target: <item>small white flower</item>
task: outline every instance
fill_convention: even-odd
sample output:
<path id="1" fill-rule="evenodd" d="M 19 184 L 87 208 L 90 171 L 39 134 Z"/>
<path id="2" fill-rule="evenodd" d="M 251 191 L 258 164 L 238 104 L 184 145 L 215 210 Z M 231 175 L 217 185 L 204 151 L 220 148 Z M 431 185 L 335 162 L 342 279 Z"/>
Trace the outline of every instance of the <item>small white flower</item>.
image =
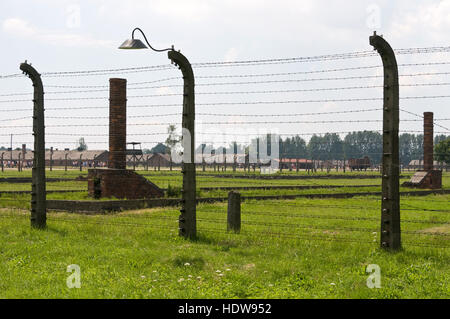
<path id="1" fill-rule="evenodd" d="M 142 275 L 141 278 L 146 278 L 146 276 Z"/>
<path id="2" fill-rule="evenodd" d="M 335 286 L 337 284 L 333 283 L 330 283 L 330 285 Z"/>
<path id="3" fill-rule="evenodd" d="M 155 271 L 154 269 L 153 273 L 157 273 L 156 269 Z"/>
<path id="4" fill-rule="evenodd" d="M 203 278 L 199 276 L 196 278 L 199 279 L 199 280 Z"/>
<path id="5" fill-rule="evenodd" d="M 227 268 L 226 271 L 230 271 L 232 270 Z"/>
<path id="6" fill-rule="evenodd" d="M 267 285 L 270 287 L 271 287 L 275 286 L 272 284 Z"/>
<path id="7" fill-rule="evenodd" d="M 185 263 L 184 266 L 190 266 L 190 263 Z"/>
<path id="8" fill-rule="evenodd" d="M 153 282 L 157 282 L 156 278 L 155 280 L 154 278 Z"/>
<path id="9" fill-rule="evenodd" d="M 179 283 L 184 281 L 185 279 L 184 278 L 180 278 L 178 281 Z"/>
<path id="10" fill-rule="evenodd" d="M 221 273 L 221 271 L 220 270 L 216 270 L 216 273 Z"/>
<path id="11" fill-rule="evenodd" d="M 225 275 L 221 273 L 219 274 L 217 275 L 219 276 L 223 276 Z"/>
<path id="12" fill-rule="evenodd" d="M 192 275 L 188 275 L 188 278 L 192 278 Z"/>

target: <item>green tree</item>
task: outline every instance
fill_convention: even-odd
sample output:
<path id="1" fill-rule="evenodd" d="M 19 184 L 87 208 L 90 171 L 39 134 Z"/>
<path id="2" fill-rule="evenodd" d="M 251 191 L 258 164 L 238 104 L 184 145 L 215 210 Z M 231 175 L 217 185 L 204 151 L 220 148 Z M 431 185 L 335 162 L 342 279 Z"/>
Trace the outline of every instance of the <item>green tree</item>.
<path id="1" fill-rule="evenodd" d="M 423 158 L 423 135 L 417 135 L 405 133 L 399 136 L 399 149 L 400 161 L 402 165 L 407 165 L 413 160 L 417 160 Z"/>
<path id="2" fill-rule="evenodd" d="M 162 143 L 158 143 L 157 145 L 150 150 L 150 153 L 156 154 L 157 153 L 161 154 L 165 154 L 169 152 L 168 147 Z"/>
<path id="3" fill-rule="evenodd" d="M 365 156 L 369 156 L 369 157 L 374 164 L 380 163 L 382 155 L 382 136 L 380 133 L 371 131 L 360 131 L 358 132 L 354 132 L 347 134 L 344 140 L 344 152 L 347 159 L 352 158 L 361 158 Z"/>
<path id="4" fill-rule="evenodd" d="M 77 150 L 81 152 L 81 151 L 85 151 L 89 148 L 88 147 L 85 141 L 84 137 L 82 137 L 78 140 L 77 144 L 78 144 Z"/>
<path id="5" fill-rule="evenodd" d="M 165 144 L 167 148 L 166 151 L 169 155 L 171 152 L 173 150 L 180 141 L 180 137 L 176 134 L 176 125 L 169 125 L 167 128 L 168 137 L 166 139 Z"/>
<path id="6" fill-rule="evenodd" d="M 445 139 L 447 140 L 443 140 L 436 145 L 434 151 L 435 155 L 435 159 L 439 162 L 445 162 L 446 164 L 450 164 L 450 138 Z"/>

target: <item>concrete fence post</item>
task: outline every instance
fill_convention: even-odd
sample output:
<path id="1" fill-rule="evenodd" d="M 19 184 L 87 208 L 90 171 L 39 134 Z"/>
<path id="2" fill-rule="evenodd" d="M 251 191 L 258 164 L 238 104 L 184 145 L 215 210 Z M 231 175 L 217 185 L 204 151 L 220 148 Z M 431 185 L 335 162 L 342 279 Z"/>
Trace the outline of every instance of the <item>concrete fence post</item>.
<path id="1" fill-rule="evenodd" d="M 227 169 L 227 155 L 225 147 L 224 149 L 224 169 L 225 173 Z"/>
<path id="2" fill-rule="evenodd" d="M 45 147 L 44 104 L 44 90 L 40 74 L 29 64 L 25 62 L 20 65 L 20 69 L 32 80 L 34 89 L 33 105 L 33 124 L 34 146 L 34 150 L 32 174 L 31 212 L 31 225 L 32 227 L 41 229 L 46 227 L 46 189 L 45 166 Z"/>
<path id="3" fill-rule="evenodd" d="M 230 231 L 234 231 L 235 233 L 239 233 L 241 228 L 241 197 L 240 193 L 234 191 L 230 191 L 228 195 L 228 200 L 227 223 L 227 230 Z"/>
<path id="4" fill-rule="evenodd" d="M 50 168 L 50 171 L 52 171 L 53 165 L 53 147 L 51 147 L 50 150 L 50 160 L 49 164 Z"/>
<path id="5" fill-rule="evenodd" d="M 398 68 L 396 58 L 393 50 L 387 41 L 375 33 L 370 38 L 370 44 L 377 50 L 381 57 L 383 63 L 384 73 L 384 88 L 383 92 L 384 96 L 383 115 L 383 146 L 382 169 L 382 202 L 381 225 L 381 236 L 380 241 L 383 248 L 390 250 L 397 250 L 401 248 L 400 217 L 399 168 L 399 93 Z"/>
<path id="6" fill-rule="evenodd" d="M 82 154 L 80 154 L 79 163 L 79 169 L 81 173 L 82 170 Z"/>
<path id="7" fill-rule="evenodd" d="M 188 131 L 190 136 L 183 135 L 183 145 L 190 145 L 190 150 L 183 149 L 183 154 L 189 153 L 189 159 L 186 160 L 183 155 L 182 168 L 183 179 L 182 186 L 182 202 L 179 219 L 179 235 L 186 238 L 195 239 L 197 230 L 196 223 L 196 179 L 195 156 L 195 83 L 194 75 L 191 64 L 186 57 L 179 52 L 172 50 L 168 52 L 168 57 L 174 64 L 178 66 L 182 73 L 184 82 L 183 91 L 183 104 L 182 129 Z M 185 138 L 189 138 L 189 141 L 184 140 Z"/>

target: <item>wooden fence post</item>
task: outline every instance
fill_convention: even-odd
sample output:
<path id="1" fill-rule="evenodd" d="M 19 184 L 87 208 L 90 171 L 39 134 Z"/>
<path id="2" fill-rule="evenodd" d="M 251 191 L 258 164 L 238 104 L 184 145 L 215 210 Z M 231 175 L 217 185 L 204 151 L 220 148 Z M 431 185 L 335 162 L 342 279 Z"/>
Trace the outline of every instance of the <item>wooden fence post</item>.
<path id="1" fill-rule="evenodd" d="M 240 193 L 234 191 L 230 191 L 228 195 L 228 200 L 227 223 L 227 230 L 230 231 L 234 231 L 235 233 L 239 233 L 241 228 L 241 197 Z"/>

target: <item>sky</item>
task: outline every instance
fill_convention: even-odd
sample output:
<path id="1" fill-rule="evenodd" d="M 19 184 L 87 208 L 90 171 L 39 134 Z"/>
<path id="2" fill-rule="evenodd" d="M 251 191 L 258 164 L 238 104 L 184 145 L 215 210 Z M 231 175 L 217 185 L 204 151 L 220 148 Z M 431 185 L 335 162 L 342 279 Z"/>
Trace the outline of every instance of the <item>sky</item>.
<path id="1" fill-rule="evenodd" d="M 382 77 L 339 80 L 319 80 L 332 77 L 382 76 L 381 59 L 377 56 L 342 60 L 209 68 L 196 67 L 194 63 L 292 58 L 373 50 L 369 43 L 369 36 L 375 31 L 386 39 L 394 49 L 450 46 L 450 0 L 401 0 L 393 1 L 337 0 L 280 0 L 274 1 L 238 0 L 132 0 L 128 1 L 106 0 L 1 0 L 0 5 L 0 41 L 1 45 L 0 76 L 18 73 L 19 64 L 27 60 L 42 73 L 46 95 L 47 147 L 74 148 L 78 137 L 84 137 L 90 149 L 107 148 L 108 78 L 121 77 L 128 79 L 128 142 L 143 142 L 143 149 L 164 141 L 167 123 L 181 123 L 181 72 L 175 68 L 130 73 L 112 72 L 106 75 L 65 77 L 46 76 L 45 73 L 171 65 L 166 54 L 148 50 L 126 51 L 116 49 L 124 40 L 130 38 L 134 26 L 143 29 L 152 46 L 159 49 L 173 45 L 193 63 L 196 80 L 197 141 L 212 142 L 216 145 L 233 140 L 245 142 L 247 136 L 268 131 L 284 134 L 299 134 L 309 140 L 308 133 L 343 132 L 357 130 L 381 130 L 381 122 L 363 122 L 367 120 L 382 120 L 382 111 L 338 114 L 297 115 L 307 113 L 334 112 L 381 108 Z M 401 108 L 414 113 L 434 112 L 436 120 L 450 118 L 449 98 L 407 98 L 421 96 L 447 96 L 450 79 L 450 52 L 430 54 L 398 55 L 399 74 L 448 73 L 439 75 L 407 76 L 400 78 Z M 32 89 L 30 79 L 19 77 L 0 80 L 0 145 L 8 145 L 12 133 L 14 147 L 31 143 L 31 95 Z M 423 126 L 419 118 L 407 113 L 401 113 L 402 120 L 413 119 L 417 122 L 401 122 L 401 130 L 420 131 Z M 285 123 L 349 120 L 356 122 L 342 123 Z M 373 101 L 357 102 L 333 101 L 372 97 Z M 358 70 L 323 72 L 318 71 L 372 66 Z M 278 80 L 318 79 L 314 81 L 264 82 Z M 439 125 L 450 127 L 450 121 L 439 121 Z M 424 63 L 442 63 L 433 65 L 404 66 Z M 155 85 L 138 85 L 145 81 L 153 81 Z M 297 103 L 268 103 L 284 101 L 304 101 Z M 256 120 L 258 124 L 235 124 Z M 20 108 L 30 108 L 25 112 L 13 111 Z M 88 92 L 60 93 L 71 90 Z M 434 131 L 447 131 L 439 126 Z"/>

